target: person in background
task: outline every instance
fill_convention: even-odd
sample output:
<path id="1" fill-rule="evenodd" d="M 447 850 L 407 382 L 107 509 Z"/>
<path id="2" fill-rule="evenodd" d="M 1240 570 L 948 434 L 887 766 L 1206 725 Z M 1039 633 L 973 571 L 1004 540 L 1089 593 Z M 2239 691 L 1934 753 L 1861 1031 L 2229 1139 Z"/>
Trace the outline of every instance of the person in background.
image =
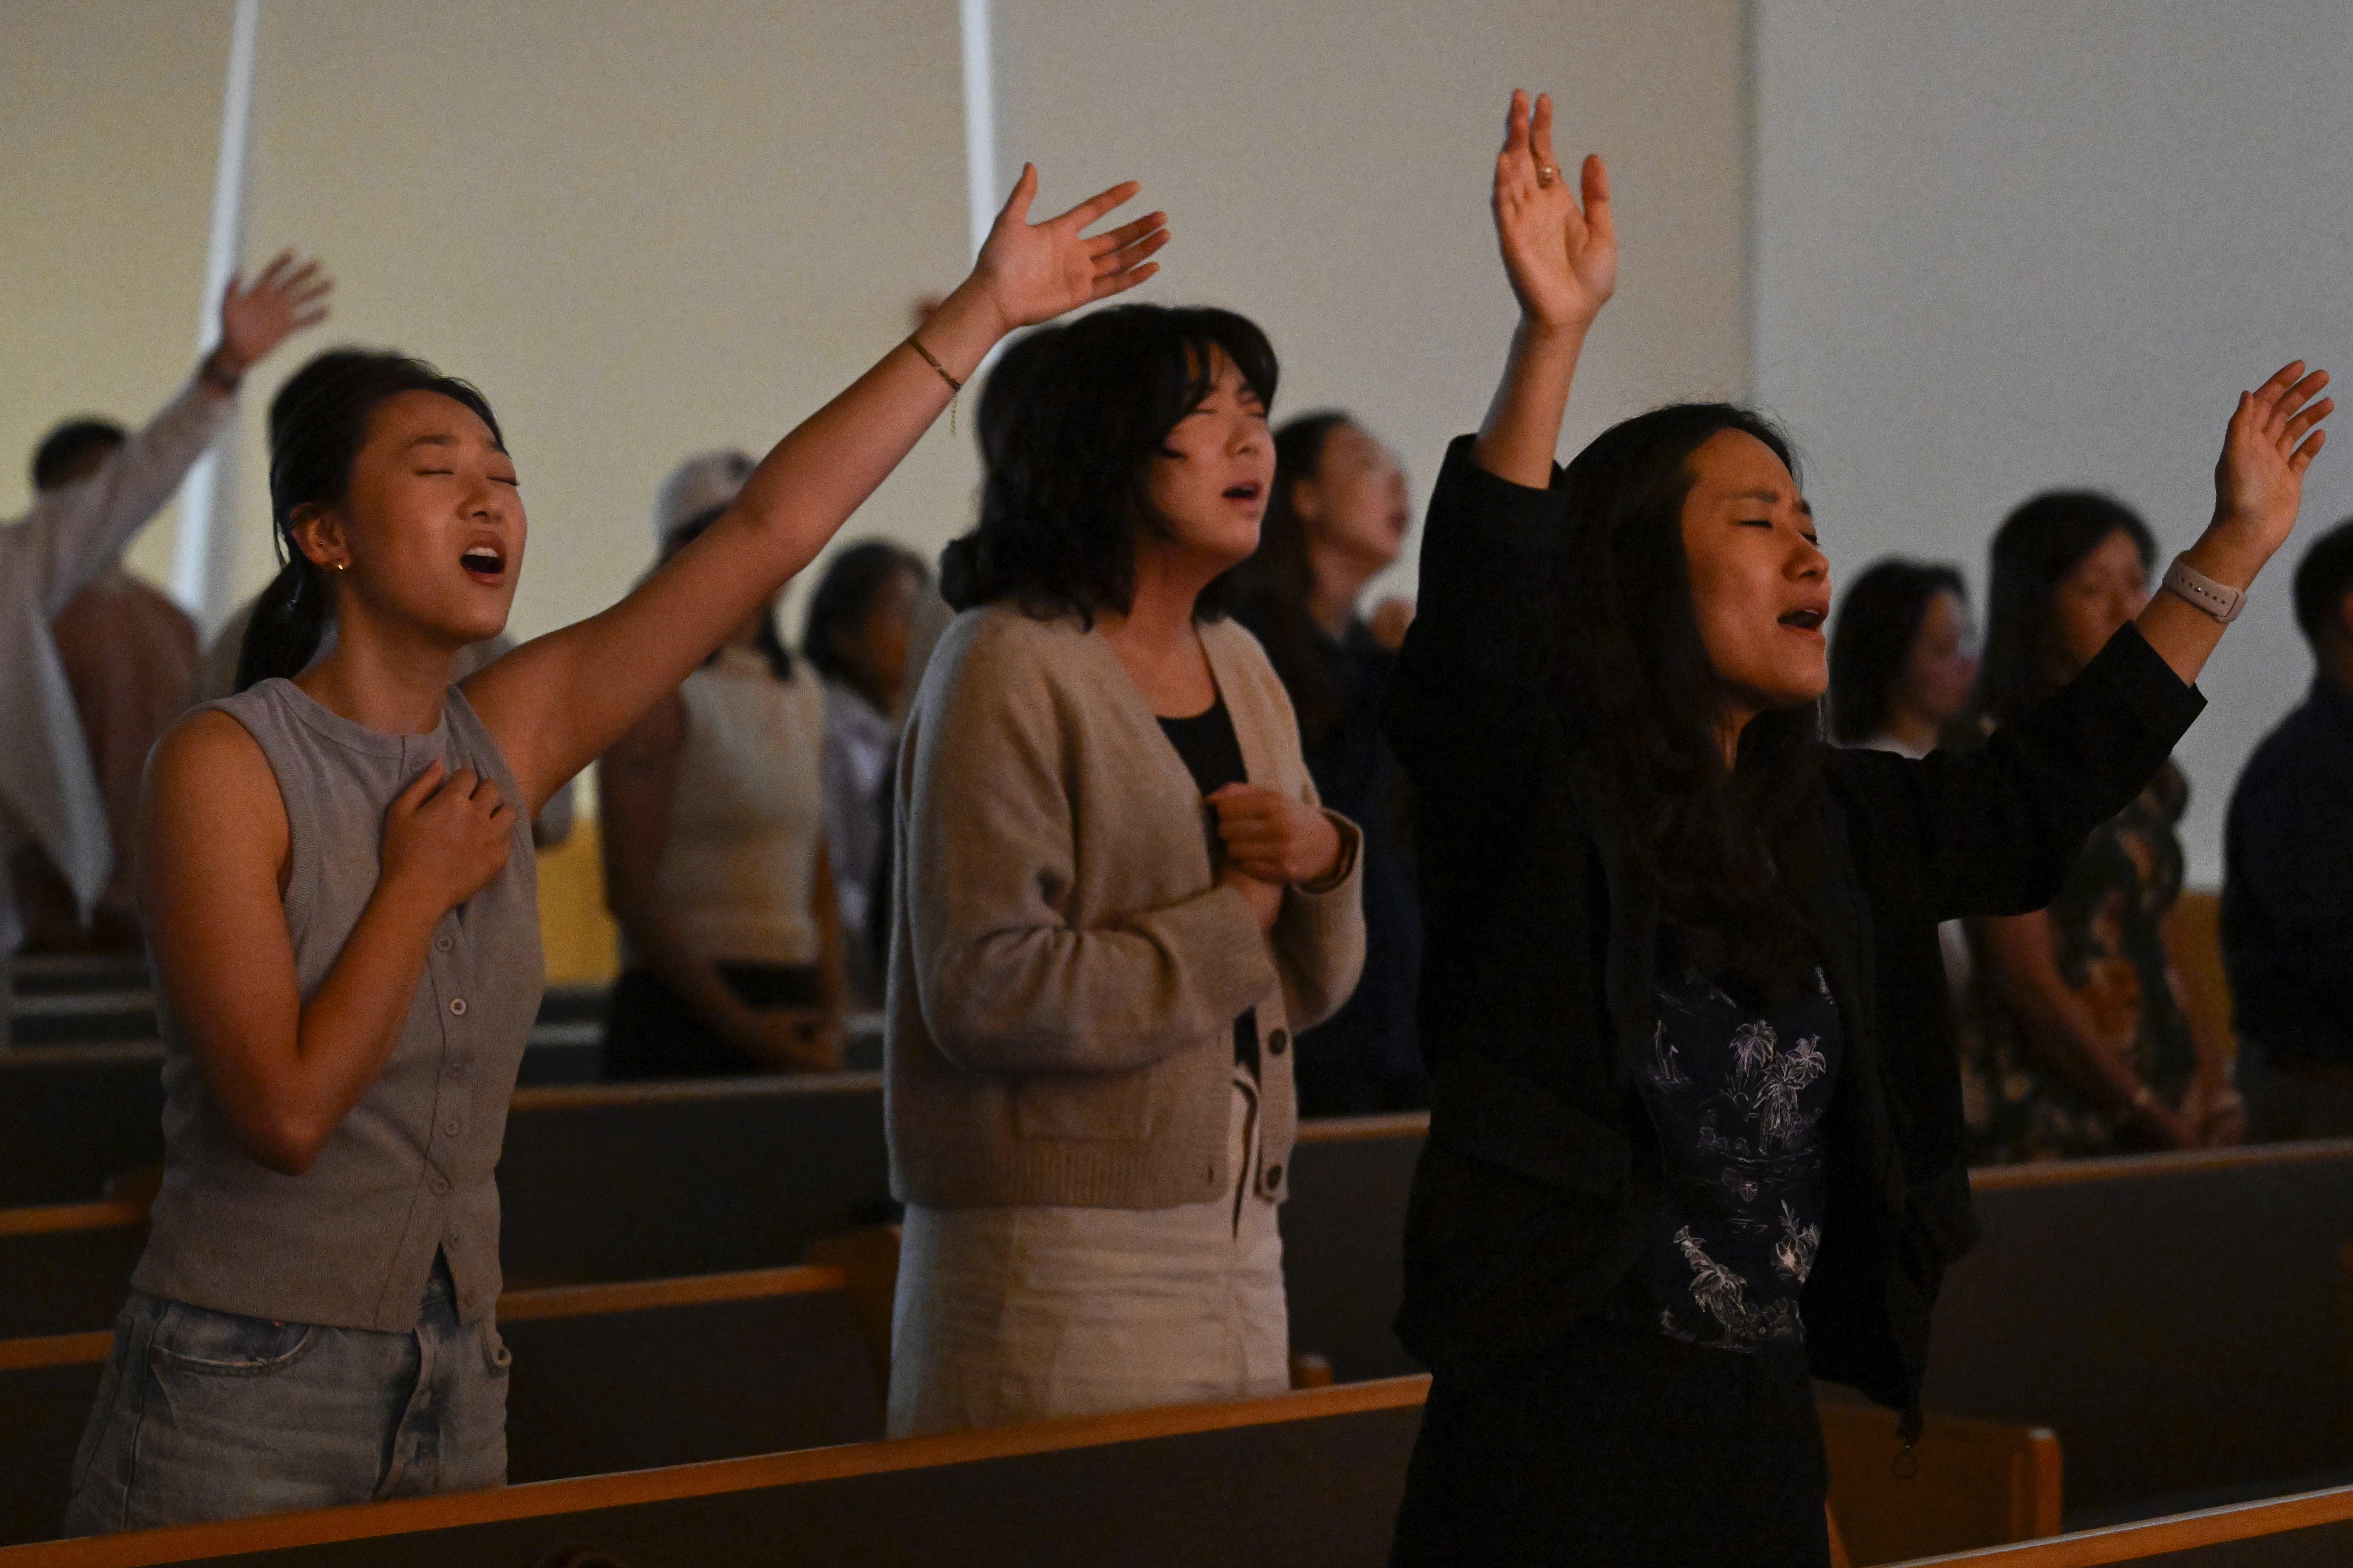
<path id="1" fill-rule="evenodd" d="M 1895 752 L 1917 760 L 1936 749 L 1946 731 L 1968 711 L 1978 668 L 1965 586 L 1956 567 L 1889 559 L 1867 567 L 1840 596 L 1829 656 L 1831 738 L 1838 743 Z M 1947 982 L 1957 1005 L 1965 1004 L 1974 967 L 1965 921 L 1941 923 L 1938 931 Z"/>
<path id="2" fill-rule="evenodd" d="M 1420 1109 L 1428 1104 L 1429 1080 L 1417 1046 L 1414 1019 L 1421 943 L 1420 913 L 1409 855 L 1409 811 L 1402 772 L 1379 727 L 1379 709 L 1411 605 L 1390 600 L 1383 636 L 1357 610 L 1366 584 L 1396 560 L 1411 522 L 1405 477 L 1394 453 L 1346 414 L 1326 409 L 1288 420 L 1275 435 L 1276 469 L 1257 553 L 1234 572 L 1235 617 L 1258 637 L 1293 703 L 1307 764 L 1324 805 L 1357 824 L 1363 835 L 1366 955 L 1362 977 L 1351 998 L 1331 1020 L 1296 1034 L 1295 1072 L 1301 1115 L 1317 1117 Z"/>
<path id="3" fill-rule="evenodd" d="M 250 283 L 233 278 L 220 304 L 221 341 L 202 361 L 192 381 L 141 431 L 100 452 L 83 477 L 41 486 L 29 513 L 0 528 L 0 855 L 14 868 L 37 855 L 71 901 L 75 927 L 109 892 L 117 857 L 105 790 L 96 773 L 54 624 L 79 595 L 106 575 L 135 533 L 162 509 L 226 422 L 244 373 L 291 332 L 323 318 L 329 281 L 314 267 L 284 253 Z M 19 948 L 25 930 L 12 877 L 0 878 L 0 958 Z"/>
<path id="4" fill-rule="evenodd" d="M 1212 584 L 1256 548 L 1275 462 L 1265 415 L 1278 365 L 1261 330 L 1226 310 L 1124 306 L 1024 340 L 990 380 L 976 422 L 985 462 L 980 521 L 943 555 L 942 592 L 962 612 L 941 640 L 909 719 L 900 759 L 885 1067 L 892 1194 L 907 1205 L 892 1332 L 887 1427 L 894 1436 L 1279 1391 L 1288 1385 L 1288 1339 L 1277 1215 L 1296 1124 L 1290 1034 L 1332 1015 L 1354 986 L 1362 955 L 1357 829 L 1319 805 L 1281 684 L 1251 635 L 1222 616 Z"/>
<path id="5" fill-rule="evenodd" d="M 2150 784 L 2086 841 L 2059 894 L 2044 910 L 1981 920 L 1974 928 L 1978 968 L 1962 1026 L 1963 1080 L 1973 1163 L 1994 1163 L 2234 1142 L 2244 1134 L 2243 1101 L 2228 1077 L 2229 1051 L 2183 1004 L 2181 984 L 2168 950 L 2168 920 L 2181 889 L 2184 860 L 2177 829 L 2188 799 L 2187 777 L 2169 759 Z M 1980 731 L 2012 722 L 2084 668 L 2113 635 L 2147 606 L 2156 543 L 2144 521 L 2112 497 L 2090 491 L 2052 491 L 2031 498 L 2007 518 L 1993 539 L 1988 637 L 1974 704 Z"/>
<path id="6" fill-rule="evenodd" d="M 889 812 L 887 795 L 891 760 L 894 754 L 916 607 L 929 589 L 929 574 L 920 558 L 888 542 L 871 540 L 849 545 L 835 555 L 809 599 L 803 638 L 803 656 L 823 679 L 825 711 L 822 773 L 825 831 L 845 942 L 849 989 L 861 1006 L 881 1005 L 881 959 L 873 914 Z"/>
<path id="7" fill-rule="evenodd" d="M 2353 1136 L 2353 519 L 2319 538 L 2304 556 L 2294 583 L 2295 616 L 2316 657 L 2316 671 L 2307 696 L 2256 748 L 2233 790 L 2226 823 L 2221 938 L 2239 1037 L 2238 1083 L 2248 1100 L 2251 1135 L 2266 1140 Z"/>
<path id="8" fill-rule="evenodd" d="M 86 921 L 69 884 L 44 852 L 27 846 L 11 868 L 26 928 L 26 950 L 138 953 L 143 945 L 132 898 L 132 855 L 140 776 L 152 744 L 186 706 L 198 644 L 195 624 L 168 597 L 130 573 L 117 561 L 57 615 L 51 628 L 105 809 L 112 869 Z M 38 444 L 31 465 L 35 492 L 44 494 L 89 479 L 128 438 L 127 430 L 108 419 L 82 418 L 61 423 Z"/>
<path id="9" fill-rule="evenodd" d="M 604 1076 L 616 1079 L 720 1076 L 761 1071 L 824 1071 L 839 1068 L 844 993 L 841 931 L 822 822 L 820 772 L 825 702 L 820 684 L 791 658 L 776 631 L 774 598 L 747 618 L 679 689 L 654 705 L 597 763 L 606 896 L 622 931 L 625 965 L 609 998 L 604 1043 Z M 669 561 L 725 512 L 729 494 L 661 539 L 661 561 Z M 701 486 L 703 500 L 725 486 Z"/>

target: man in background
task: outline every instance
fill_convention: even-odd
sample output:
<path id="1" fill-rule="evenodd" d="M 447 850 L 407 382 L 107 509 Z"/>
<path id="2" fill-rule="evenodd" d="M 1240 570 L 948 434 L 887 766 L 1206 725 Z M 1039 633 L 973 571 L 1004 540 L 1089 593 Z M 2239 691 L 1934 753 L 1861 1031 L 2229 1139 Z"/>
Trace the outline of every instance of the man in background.
<path id="1" fill-rule="evenodd" d="M 2233 790 L 2226 826 L 2221 938 L 2240 1039 L 2239 1082 L 2248 1100 L 2251 1135 L 2262 1141 L 2353 1136 L 2353 519 L 2319 538 L 2307 552 L 2295 577 L 2295 615 L 2318 665 L 2308 696 L 2257 748 Z"/>
<path id="2" fill-rule="evenodd" d="M 27 845 L 10 867 L 26 930 L 25 951 L 136 952 L 142 946 L 132 892 L 131 856 L 143 763 L 154 742 L 188 705 L 198 650 L 198 633 L 193 621 L 165 595 L 126 571 L 117 559 L 54 618 L 50 630 L 88 751 L 112 854 L 112 868 L 86 921 L 67 878 L 40 847 Z M 62 423 L 39 443 L 31 464 L 34 492 L 43 496 L 89 479 L 126 443 L 129 432 L 111 420 L 83 418 Z"/>

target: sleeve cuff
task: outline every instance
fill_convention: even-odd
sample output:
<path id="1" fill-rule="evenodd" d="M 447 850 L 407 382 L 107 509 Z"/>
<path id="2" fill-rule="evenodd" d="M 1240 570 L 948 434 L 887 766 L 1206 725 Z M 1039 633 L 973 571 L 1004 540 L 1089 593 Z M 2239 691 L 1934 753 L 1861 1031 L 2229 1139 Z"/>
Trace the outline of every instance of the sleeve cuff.
<path id="1" fill-rule="evenodd" d="M 1506 545 L 1515 550 L 1550 552 L 1566 551 L 1569 543 L 1564 525 L 1564 469 L 1556 462 L 1548 488 L 1534 489 L 1511 482 L 1480 467 L 1472 454 L 1476 437 L 1466 434 L 1451 442 L 1438 484 L 1450 513 L 1460 518 L 1482 541 Z"/>

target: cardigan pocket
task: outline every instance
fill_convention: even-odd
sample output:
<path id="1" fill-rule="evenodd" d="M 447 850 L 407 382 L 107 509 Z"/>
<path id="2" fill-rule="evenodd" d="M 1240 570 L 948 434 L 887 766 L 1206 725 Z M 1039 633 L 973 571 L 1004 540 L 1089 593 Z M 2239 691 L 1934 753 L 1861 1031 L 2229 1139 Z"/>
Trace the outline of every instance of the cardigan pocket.
<path id="1" fill-rule="evenodd" d="M 1155 1085 L 1160 1074 L 1157 1064 L 1111 1074 L 1060 1073 L 1022 1075 L 1016 1081 L 1013 1108 L 1016 1134 L 1020 1137 L 1059 1141 L 1142 1141 L 1151 1133 L 1154 1109 L 1159 1099 Z"/>

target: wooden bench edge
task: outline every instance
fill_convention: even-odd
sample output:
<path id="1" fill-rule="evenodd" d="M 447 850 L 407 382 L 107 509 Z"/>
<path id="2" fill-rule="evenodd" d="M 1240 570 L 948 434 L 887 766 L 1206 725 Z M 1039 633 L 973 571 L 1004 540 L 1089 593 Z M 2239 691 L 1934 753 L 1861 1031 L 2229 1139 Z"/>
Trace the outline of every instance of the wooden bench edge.
<path id="1" fill-rule="evenodd" d="M 794 1075 L 766 1075 L 735 1078 L 518 1087 L 513 1092 L 509 1109 L 513 1112 L 718 1099 L 880 1092 L 883 1075 L 878 1071 L 846 1071 Z"/>
<path id="2" fill-rule="evenodd" d="M 114 1338 L 111 1330 L 42 1336 L 27 1336 L 0 1341 L 0 1372 L 105 1361 Z"/>
<path id="3" fill-rule="evenodd" d="M 1157 1407 L 992 1430 L 862 1443 L 601 1476 L 529 1483 L 487 1491 L 406 1500 L 0 1549 L 0 1568 L 130 1568 L 540 1517 L 1055 1451 L 1419 1405 L 1426 1398 L 1430 1379 L 1420 1375 L 1213 1404 Z"/>
<path id="4" fill-rule="evenodd" d="M 2165 1553 L 2244 1540 L 2353 1519 L 2353 1487 L 2343 1487 L 2114 1526 L 2025 1543 L 1911 1560 L 1889 1568 L 1929 1568 L 1933 1565 L 1973 1565 L 1977 1568 L 2092 1568 L 2137 1561 Z"/>
<path id="5" fill-rule="evenodd" d="M 1297 1127 L 1294 1142 L 1302 1144 L 1407 1138 L 1427 1136 L 1430 1116 L 1425 1110 L 1301 1120 Z"/>
<path id="6" fill-rule="evenodd" d="M 2353 1162 L 2353 1138 L 2279 1144 L 2242 1145 L 2227 1148 L 2050 1161 L 1972 1168 L 1968 1175 L 1972 1193 L 2077 1184 L 2122 1179 L 2150 1179 L 2199 1174 L 2251 1167 Z"/>
<path id="7" fill-rule="evenodd" d="M 143 1224 L 148 1215 L 144 1205 L 114 1199 L 98 1202 L 0 1208 L 0 1237 L 29 1235 L 66 1230 L 108 1228 Z"/>
<path id="8" fill-rule="evenodd" d="M 845 1289 L 848 1282 L 842 1271 L 832 1267 L 804 1265 L 632 1281 L 599 1282 L 516 1289 L 501 1295 L 495 1315 L 501 1323 L 648 1310 L 710 1302 Z"/>

